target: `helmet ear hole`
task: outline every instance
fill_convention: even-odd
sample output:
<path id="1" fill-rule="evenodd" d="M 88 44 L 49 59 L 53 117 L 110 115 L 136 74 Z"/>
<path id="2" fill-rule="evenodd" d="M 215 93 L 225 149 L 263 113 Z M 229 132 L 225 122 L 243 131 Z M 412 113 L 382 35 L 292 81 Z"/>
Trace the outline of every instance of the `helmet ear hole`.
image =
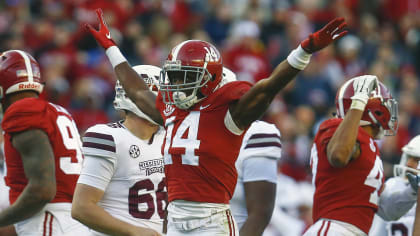
<path id="1" fill-rule="evenodd" d="M 383 112 L 379 111 L 375 111 L 374 113 L 376 114 L 374 115 L 381 116 L 383 115 Z"/>

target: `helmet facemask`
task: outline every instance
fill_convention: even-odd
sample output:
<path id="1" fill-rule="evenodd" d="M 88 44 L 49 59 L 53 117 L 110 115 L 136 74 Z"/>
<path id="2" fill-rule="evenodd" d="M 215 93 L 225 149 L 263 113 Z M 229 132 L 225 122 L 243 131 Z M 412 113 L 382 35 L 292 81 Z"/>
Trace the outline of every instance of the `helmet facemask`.
<path id="1" fill-rule="evenodd" d="M 395 99 L 391 98 L 385 99 L 381 97 L 377 97 L 370 100 L 366 108 L 367 113 L 370 119 L 373 123 L 378 125 L 383 131 L 383 136 L 395 136 L 397 132 L 398 126 L 398 103 Z"/>
<path id="2" fill-rule="evenodd" d="M 182 66 L 180 61 L 171 61 L 167 60 L 162 70 L 159 83 L 160 85 L 160 90 L 163 98 L 163 102 L 168 105 L 174 105 L 181 109 L 188 109 L 205 97 L 201 90 L 211 80 L 212 76 L 207 69 L 207 62 L 205 62 L 203 67 L 191 66 Z M 168 80 L 168 83 L 164 82 Z"/>
<path id="3" fill-rule="evenodd" d="M 409 172 L 415 175 L 419 175 L 420 174 L 420 170 L 410 167 L 407 166 L 407 162 L 409 157 L 410 156 L 406 154 L 408 153 L 403 152 L 400 162 L 400 164 L 394 165 L 393 172 L 394 176 L 397 177 L 401 177 L 405 178 L 407 172 Z M 420 160 L 420 158 L 419 157 L 411 156 L 410 157 L 415 159 Z"/>

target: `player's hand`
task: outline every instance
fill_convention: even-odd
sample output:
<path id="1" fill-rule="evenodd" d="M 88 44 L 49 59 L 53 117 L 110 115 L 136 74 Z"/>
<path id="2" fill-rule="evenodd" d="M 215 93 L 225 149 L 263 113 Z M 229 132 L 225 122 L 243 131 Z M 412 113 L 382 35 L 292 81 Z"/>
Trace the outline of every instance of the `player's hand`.
<path id="1" fill-rule="evenodd" d="M 93 36 L 96 40 L 105 50 L 112 46 L 116 46 L 116 44 L 112 38 L 109 30 L 103 18 L 103 13 L 101 9 L 96 9 L 96 13 L 100 23 L 99 26 L 99 30 L 97 30 L 91 26 L 92 25 L 86 23 L 84 26 Z"/>
<path id="2" fill-rule="evenodd" d="M 354 95 L 350 98 L 353 100 L 357 100 L 365 104 L 367 104 L 372 92 L 378 85 L 378 80 L 376 76 L 372 75 L 364 75 L 356 78 L 353 84 L 354 88 Z"/>
<path id="3" fill-rule="evenodd" d="M 413 191 L 417 194 L 419 186 L 420 177 L 419 176 L 409 172 L 407 172 L 406 174 L 406 178 L 407 177 L 412 189 L 413 189 Z"/>
<path id="4" fill-rule="evenodd" d="M 301 42 L 301 46 L 306 52 L 311 54 L 320 50 L 347 34 L 347 30 L 342 31 L 347 25 L 344 18 L 336 18 L 331 21 L 325 26 L 320 30 L 314 33 L 310 34 L 308 38 Z"/>

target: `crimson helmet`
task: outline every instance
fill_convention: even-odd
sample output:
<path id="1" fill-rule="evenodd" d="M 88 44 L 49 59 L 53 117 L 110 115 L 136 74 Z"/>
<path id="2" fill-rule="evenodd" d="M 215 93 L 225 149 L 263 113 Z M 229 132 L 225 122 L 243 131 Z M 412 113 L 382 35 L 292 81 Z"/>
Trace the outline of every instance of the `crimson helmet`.
<path id="1" fill-rule="evenodd" d="M 40 75 L 40 70 L 39 65 L 35 59 L 29 54 L 23 51 L 17 50 L 10 50 L 4 52 L 0 54 L 0 99 L 3 99 L 5 95 L 16 92 L 26 90 L 32 90 L 41 93 L 43 89 L 44 83 Z"/>
<path id="2" fill-rule="evenodd" d="M 189 40 L 181 43 L 174 47 L 169 54 L 167 59 L 164 64 L 160 78 L 160 88 L 164 103 L 170 105 L 175 105 L 182 109 L 187 109 L 199 101 L 204 97 L 197 97 L 198 90 L 205 98 L 212 93 L 220 82 L 222 78 L 223 63 L 219 51 L 211 44 L 207 42 L 199 40 Z"/>
<path id="3" fill-rule="evenodd" d="M 369 99 L 362 116 L 360 125 L 366 125 L 375 124 L 380 126 L 384 130 L 384 135 L 391 136 L 395 135 L 398 128 L 398 102 L 394 99 L 385 85 L 378 81 L 378 85 L 372 92 Z M 364 76 L 359 76 L 348 80 L 337 92 L 335 101 L 337 114 L 338 118 L 344 118 L 345 115 L 350 108 L 352 101 L 351 97 L 354 95 L 355 80 L 361 79 Z M 371 75 L 364 75 L 369 76 Z"/>

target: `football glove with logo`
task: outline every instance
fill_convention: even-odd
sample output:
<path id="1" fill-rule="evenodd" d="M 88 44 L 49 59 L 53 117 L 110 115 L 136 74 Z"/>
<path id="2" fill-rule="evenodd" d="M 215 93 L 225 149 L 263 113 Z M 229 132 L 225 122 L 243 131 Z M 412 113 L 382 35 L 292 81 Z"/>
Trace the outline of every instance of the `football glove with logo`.
<path id="1" fill-rule="evenodd" d="M 342 31 L 347 25 L 343 17 L 339 18 L 336 18 L 330 22 L 320 30 L 314 33 L 310 34 L 308 38 L 301 42 L 301 46 L 306 52 L 311 54 L 320 50 L 347 34 L 346 30 Z"/>
<path id="2" fill-rule="evenodd" d="M 99 21 L 99 30 L 97 30 L 90 25 L 86 23 L 84 26 L 93 36 L 96 40 L 105 50 L 112 46 L 116 46 L 116 44 L 112 38 L 109 30 L 103 18 L 103 13 L 101 9 L 96 9 L 96 13 L 98 17 Z"/>

